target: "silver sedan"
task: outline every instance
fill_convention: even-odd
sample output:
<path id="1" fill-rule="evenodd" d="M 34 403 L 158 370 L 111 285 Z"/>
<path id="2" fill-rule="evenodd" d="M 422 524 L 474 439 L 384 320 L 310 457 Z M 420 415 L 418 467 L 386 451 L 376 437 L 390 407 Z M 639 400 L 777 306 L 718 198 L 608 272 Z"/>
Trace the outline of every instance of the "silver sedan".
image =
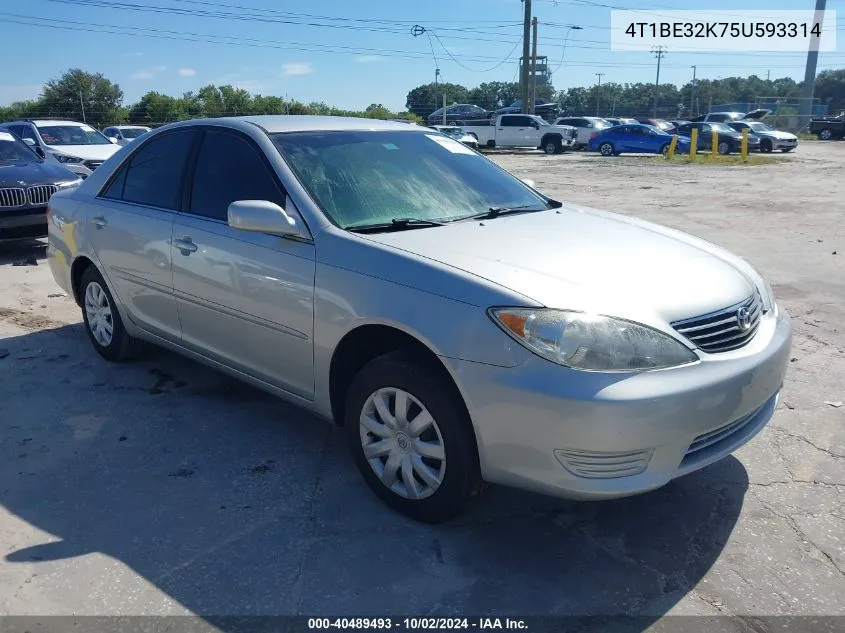
<path id="1" fill-rule="evenodd" d="M 745 261 L 704 240 L 628 217 L 562 203 L 545 196 L 454 139 L 421 127 L 362 119 L 272 116 L 189 121 L 168 125 L 121 149 L 76 190 L 55 194 L 50 203 L 49 261 L 55 280 L 79 302 L 90 339 L 98 354 L 111 361 L 127 360 L 147 342 L 166 347 L 292 401 L 345 428 L 354 459 L 369 487 L 392 508 L 426 522 L 444 521 L 460 512 L 488 481 L 570 498 L 604 499 L 646 492 L 721 459 L 751 439 L 772 417 L 788 364 L 792 326 L 761 276 Z"/>

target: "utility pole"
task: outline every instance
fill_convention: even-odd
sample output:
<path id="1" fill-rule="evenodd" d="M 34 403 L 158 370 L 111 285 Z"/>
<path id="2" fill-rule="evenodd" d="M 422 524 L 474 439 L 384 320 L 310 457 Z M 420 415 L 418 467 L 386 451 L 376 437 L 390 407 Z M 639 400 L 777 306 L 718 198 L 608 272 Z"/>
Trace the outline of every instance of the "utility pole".
<path id="1" fill-rule="evenodd" d="M 438 79 L 440 76 L 440 70 L 441 69 L 437 68 L 435 70 L 435 87 L 438 83 Z"/>
<path id="2" fill-rule="evenodd" d="M 529 108 L 528 112 L 531 114 L 535 114 L 536 86 L 536 64 L 538 40 L 538 19 L 535 15 L 533 18 L 533 36 L 531 60 L 531 72 L 529 98 Z"/>
<path id="3" fill-rule="evenodd" d="M 665 54 L 665 47 L 661 46 L 657 46 L 652 49 L 652 53 L 657 59 L 657 72 L 656 76 L 654 100 L 653 113 L 653 118 L 657 119 L 657 115 L 659 92 L 659 80 L 661 60 Z"/>
<path id="4" fill-rule="evenodd" d="M 692 88 L 691 87 L 690 109 L 690 114 L 692 114 L 693 110 L 694 101 L 696 85 L 696 74 L 697 66 L 694 65 L 690 67 L 693 69 Z"/>
<path id="5" fill-rule="evenodd" d="M 769 70 L 767 70 L 767 82 L 770 81 L 770 77 L 771 71 Z"/>
<path id="6" fill-rule="evenodd" d="M 80 103 L 82 114 L 83 123 L 87 123 L 85 114 L 84 105 L 83 94 L 81 88 L 79 94 L 80 99 Z"/>
<path id="7" fill-rule="evenodd" d="M 528 104 L 529 100 L 529 60 L 530 48 L 531 26 L 531 0 L 523 0 L 524 6 L 524 22 L 523 45 L 521 76 L 521 108 L 523 114 L 529 114 Z"/>
<path id="8" fill-rule="evenodd" d="M 802 98 L 799 111 L 799 120 L 802 127 L 808 122 L 812 115 L 816 74 L 818 58 L 818 40 L 810 44 L 807 57 L 804 82 L 802 93 Z M 826 5 L 826 0 L 816 0 L 814 19 L 814 23 L 818 22 L 820 29 L 823 25 L 823 18 Z"/>
<path id="9" fill-rule="evenodd" d="M 602 78 L 606 73 L 594 73 L 598 78 L 597 92 L 596 109 L 596 116 L 599 117 L 600 107 L 600 96 L 601 82 Z"/>

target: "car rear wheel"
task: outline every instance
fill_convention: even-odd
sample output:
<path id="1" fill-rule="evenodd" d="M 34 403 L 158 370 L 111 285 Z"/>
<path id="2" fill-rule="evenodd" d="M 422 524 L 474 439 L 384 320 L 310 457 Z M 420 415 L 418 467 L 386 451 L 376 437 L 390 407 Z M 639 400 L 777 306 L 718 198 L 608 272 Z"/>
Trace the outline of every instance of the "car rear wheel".
<path id="1" fill-rule="evenodd" d="M 828 129 L 822 129 L 818 134 L 819 139 L 822 140 L 831 140 L 833 135 L 832 130 Z"/>
<path id="2" fill-rule="evenodd" d="M 97 352 L 106 359 L 112 361 L 121 361 L 135 356 L 142 349 L 142 342 L 130 336 L 126 331 L 109 290 L 99 271 L 92 265 L 84 272 L 80 286 L 80 295 L 82 299 L 83 319 L 86 331 Z"/>
<path id="3" fill-rule="evenodd" d="M 718 154 L 722 155 L 726 155 L 730 153 L 731 147 L 729 143 L 723 141 L 718 144 L 717 149 Z"/>
<path id="4" fill-rule="evenodd" d="M 599 151 L 602 156 L 611 156 L 615 154 L 615 149 L 613 144 L 609 142 L 604 142 L 599 147 Z"/>
<path id="5" fill-rule="evenodd" d="M 384 502 L 398 512 L 427 523 L 439 523 L 450 519 L 462 512 L 481 487 L 477 452 L 471 422 L 453 386 L 428 363 L 404 352 L 396 352 L 375 359 L 360 370 L 349 387 L 345 410 L 345 424 L 348 440 L 356 465 L 370 488 Z"/>
<path id="6" fill-rule="evenodd" d="M 660 152 L 659 153 L 665 156 L 668 156 L 669 152 L 670 145 L 671 144 L 667 143 L 660 148 Z"/>
<path id="7" fill-rule="evenodd" d="M 773 150 L 773 145 L 771 140 L 767 139 L 762 139 L 761 141 L 760 148 L 761 152 L 766 153 L 771 153 Z"/>

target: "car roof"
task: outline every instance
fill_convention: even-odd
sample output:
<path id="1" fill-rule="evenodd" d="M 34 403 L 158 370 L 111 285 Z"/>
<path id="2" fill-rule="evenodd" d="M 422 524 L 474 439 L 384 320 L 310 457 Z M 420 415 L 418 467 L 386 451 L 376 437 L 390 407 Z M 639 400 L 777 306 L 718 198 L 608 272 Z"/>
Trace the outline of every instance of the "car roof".
<path id="1" fill-rule="evenodd" d="M 299 115 L 259 115 L 254 116 L 196 119 L 166 125 L 169 129 L 190 125 L 207 124 L 238 128 L 245 123 L 255 125 L 267 133 L 303 132 L 308 131 L 419 131 L 425 128 L 403 123 L 374 119 L 346 117 Z"/>
<path id="2" fill-rule="evenodd" d="M 29 121 L 37 127 L 44 126 L 57 126 L 62 125 L 69 126 L 90 127 L 87 123 L 64 119 L 37 119 Z"/>

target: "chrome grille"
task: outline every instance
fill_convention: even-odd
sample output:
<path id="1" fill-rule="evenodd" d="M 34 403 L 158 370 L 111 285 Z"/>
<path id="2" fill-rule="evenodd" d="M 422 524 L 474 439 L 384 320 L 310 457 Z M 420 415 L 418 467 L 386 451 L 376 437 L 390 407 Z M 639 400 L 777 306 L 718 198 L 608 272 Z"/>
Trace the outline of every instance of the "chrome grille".
<path id="1" fill-rule="evenodd" d="M 757 292 L 739 304 L 705 315 L 671 323 L 672 327 L 701 350 L 712 353 L 724 352 L 740 348 L 748 343 L 757 332 L 763 312 L 762 300 Z"/>
<path id="2" fill-rule="evenodd" d="M 29 204 L 35 206 L 46 206 L 53 193 L 57 191 L 58 187 L 54 185 L 38 185 L 29 187 L 27 194 Z"/>
<path id="3" fill-rule="evenodd" d="M 0 188 L 0 208 L 10 208 L 24 206 L 26 203 L 26 193 L 24 189 L 20 188 Z"/>

